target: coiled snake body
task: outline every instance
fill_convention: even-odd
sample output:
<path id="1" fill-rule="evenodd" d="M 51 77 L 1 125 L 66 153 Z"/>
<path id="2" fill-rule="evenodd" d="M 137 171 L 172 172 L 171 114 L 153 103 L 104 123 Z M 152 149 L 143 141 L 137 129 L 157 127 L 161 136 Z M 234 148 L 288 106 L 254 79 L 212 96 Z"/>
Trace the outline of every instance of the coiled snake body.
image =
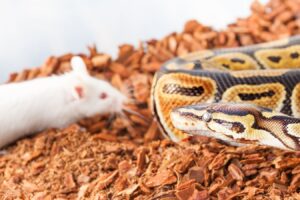
<path id="1" fill-rule="evenodd" d="M 230 143 L 239 144 L 252 143 L 263 144 L 291 150 L 300 150 L 300 48 L 300 36 L 295 36 L 287 39 L 245 47 L 214 50 L 206 50 L 173 59 L 165 64 L 155 75 L 152 88 L 152 109 L 164 133 L 174 141 L 178 141 L 184 138 L 189 134 L 195 134 L 206 135 L 224 140 Z"/>

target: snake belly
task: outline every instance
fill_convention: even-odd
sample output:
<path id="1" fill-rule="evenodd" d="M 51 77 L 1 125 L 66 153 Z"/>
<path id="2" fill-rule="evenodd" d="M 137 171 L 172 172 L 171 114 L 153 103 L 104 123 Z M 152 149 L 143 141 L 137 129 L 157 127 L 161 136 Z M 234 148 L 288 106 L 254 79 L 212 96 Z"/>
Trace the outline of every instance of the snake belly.
<path id="1" fill-rule="evenodd" d="M 176 108 L 188 105 L 193 105 L 201 103 L 229 102 L 253 104 L 295 117 L 300 118 L 300 35 L 276 41 L 243 47 L 200 51 L 183 56 L 175 58 L 165 63 L 155 75 L 153 82 L 151 96 L 152 110 L 158 122 L 163 133 L 172 140 L 177 142 L 188 136 L 185 132 L 177 129 L 173 126 L 170 116 L 171 112 Z M 298 133 L 294 128 L 292 134 L 300 134 L 300 124 Z"/>

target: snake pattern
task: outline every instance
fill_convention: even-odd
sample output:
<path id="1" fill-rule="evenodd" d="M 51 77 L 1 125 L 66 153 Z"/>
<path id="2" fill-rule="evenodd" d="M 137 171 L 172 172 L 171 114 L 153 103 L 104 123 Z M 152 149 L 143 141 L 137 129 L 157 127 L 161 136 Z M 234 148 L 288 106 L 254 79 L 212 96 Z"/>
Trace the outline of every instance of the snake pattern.
<path id="1" fill-rule="evenodd" d="M 208 135 L 203 126 L 210 127 L 208 136 L 216 137 L 228 142 L 238 144 L 253 143 L 264 144 L 291 150 L 300 150 L 300 104 L 300 35 L 276 41 L 243 47 L 200 51 L 172 59 L 163 65 L 154 77 L 151 94 L 152 110 L 163 132 L 168 137 L 174 141 L 178 141 L 186 137 L 190 134 Z M 197 129 L 191 129 L 193 124 L 200 124 L 205 122 L 200 128 L 203 133 Z M 214 118 L 208 122 L 203 115 L 208 113 Z M 218 132 L 218 136 L 213 135 L 212 132 Z M 214 121 L 213 127 L 208 125 Z M 185 127 L 181 122 L 185 121 Z M 186 110 L 181 113 L 180 109 Z"/>

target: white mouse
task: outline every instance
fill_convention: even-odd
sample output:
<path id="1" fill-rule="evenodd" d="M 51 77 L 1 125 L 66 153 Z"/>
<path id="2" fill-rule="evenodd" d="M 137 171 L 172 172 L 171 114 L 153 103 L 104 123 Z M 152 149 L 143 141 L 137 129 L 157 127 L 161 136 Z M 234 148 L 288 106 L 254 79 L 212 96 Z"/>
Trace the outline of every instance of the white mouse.
<path id="1" fill-rule="evenodd" d="M 48 128 L 62 128 L 82 118 L 104 113 L 112 113 L 122 111 L 123 104 L 126 100 L 125 96 L 107 82 L 102 80 L 97 79 L 90 76 L 83 61 L 80 57 L 73 57 L 71 61 L 72 71 L 63 75 L 47 77 L 23 82 L 0 85 L 0 149 L 5 146 L 20 138 Z"/>

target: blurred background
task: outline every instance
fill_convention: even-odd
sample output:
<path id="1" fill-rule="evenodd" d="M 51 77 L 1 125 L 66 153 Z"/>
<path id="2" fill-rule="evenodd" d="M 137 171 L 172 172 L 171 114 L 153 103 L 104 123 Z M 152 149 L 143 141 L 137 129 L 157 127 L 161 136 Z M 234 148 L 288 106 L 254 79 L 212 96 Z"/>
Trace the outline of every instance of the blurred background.
<path id="1" fill-rule="evenodd" d="M 206 25 L 210 25 L 217 29 L 221 29 L 225 28 L 227 24 L 234 22 L 237 17 L 247 17 L 250 13 L 250 6 L 253 0 L 211 0 L 207 1 L 201 0 L 102 0 L 89 0 L 85 1 L 73 0 L 13 0 L 0 0 L 0 7 L 0 81 L 4 82 L 8 77 L 11 72 L 19 71 L 24 68 L 32 67 L 41 65 L 49 55 L 59 55 L 70 52 L 77 53 L 87 53 L 87 45 L 96 44 L 98 50 L 116 56 L 118 51 L 118 45 L 125 43 L 137 45 L 139 41 L 148 40 L 154 38 L 161 38 L 170 33 L 176 31 L 181 31 L 186 21 L 191 19 L 195 19 Z M 268 0 L 259 0 L 264 4 Z"/>

